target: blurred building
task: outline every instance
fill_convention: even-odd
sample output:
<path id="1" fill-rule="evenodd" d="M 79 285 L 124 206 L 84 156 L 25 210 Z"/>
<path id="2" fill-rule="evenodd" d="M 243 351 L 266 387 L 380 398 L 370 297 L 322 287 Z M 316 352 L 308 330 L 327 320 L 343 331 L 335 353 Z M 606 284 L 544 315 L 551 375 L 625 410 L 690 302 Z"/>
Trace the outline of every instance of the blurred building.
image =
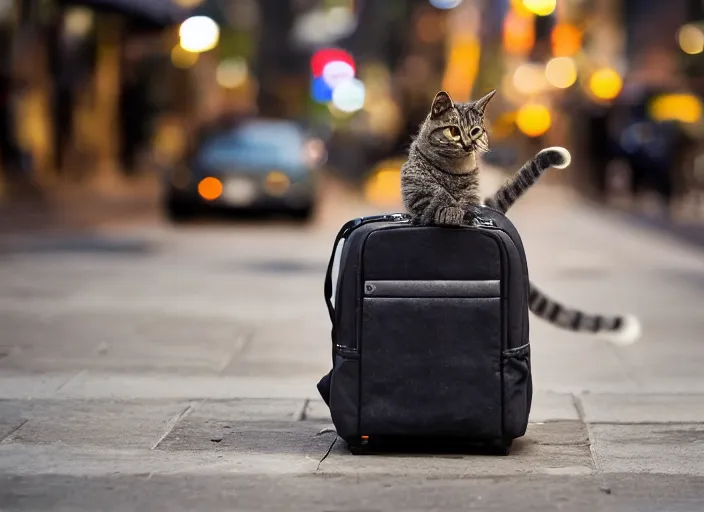
<path id="1" fill-rule="evenodd" d="M 613 160 L 628 161 L 620 142 L 626 126 L 622 107 L 644 86 L 660 90 L 648 102 L 664 94 L 690 94 L 693 98 L 665 98 L 665 104 L 690 111 L 703 93 L 702 6 L 699 0 L 460 0 L 402 0 L 391 2 L 349 0 L 102 0 L 100 9 L 94 0 L 0 0 L 1 75 L 0 146 L 3 176 L 24 176 L 42 184 L 98 178 L 109 184 L 115 176 L 155 174 L 161 164 L 178 159 L 201 128 L 228 116 L 255 115 L 298 119 L 329 144 L 329 170 L 354 181 L 364 178 L 377 162 L 403 156 L 437 89 L 447 89 L 456 100 L 466 100 L 498 87 L 499 92 L 489 111 L 493 150 L 486 159 L 510 170 L 543 146 L 566 145 L 576 155 L 570 172 L 549 174 L 597 196 L 607 193 Z M 316 92 L 311 60 L 320 49 L 343 48 L 354 58 L 354 76 L 363 97 L 361 105 L 339 108 L 330 90 Z M 691 114 L 675 121 L 688 141 L 683 162 L 665 159 L 659 176 L 676 176 L 679 188 L 694 186 L 700 118 Z M 656 120 L 658 127 L 673 120 Z"/>

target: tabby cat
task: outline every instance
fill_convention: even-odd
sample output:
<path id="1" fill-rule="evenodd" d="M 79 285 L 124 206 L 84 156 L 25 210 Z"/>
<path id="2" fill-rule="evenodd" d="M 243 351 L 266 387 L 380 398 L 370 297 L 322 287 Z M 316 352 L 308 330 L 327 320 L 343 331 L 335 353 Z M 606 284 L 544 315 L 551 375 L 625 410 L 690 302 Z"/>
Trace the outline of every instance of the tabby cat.
<path id="1" fill-rule="evenodd" d="M 429 113 L 410 147 L 408 159 L 401 169 L 402 194 L 405 206 L 418 224 L 457 226 L 471 222 L 474 215 L 473 208 L 481 204 L 479 193 L 479 174 L 477 159 L 480 152 L 488 151 L 488 138 L 484 124 L 485 109 L 496 91 L 492 91 L 477 101 L 454 103 L 447 92 L 441 91 L 435 96 Z M 631 315 L 611 317 L 587 314 L 577 310 L 568 308 L 546 296 L 531 282 L 530 286 L 529 307 L 534 314 L 558 327 L 575 331 L 595 333 L 616 343 L 627 344 L 637 341 L 640 336 L 640 324 L 637 318 Z M 505 213 L 526 190 L 550 167 L 565 168 L 570 164 L 571 156 L 565 148 L 553 147 L 541 151 L 530 160 L 492 196 L 485 200 L 485 205 Z"/>

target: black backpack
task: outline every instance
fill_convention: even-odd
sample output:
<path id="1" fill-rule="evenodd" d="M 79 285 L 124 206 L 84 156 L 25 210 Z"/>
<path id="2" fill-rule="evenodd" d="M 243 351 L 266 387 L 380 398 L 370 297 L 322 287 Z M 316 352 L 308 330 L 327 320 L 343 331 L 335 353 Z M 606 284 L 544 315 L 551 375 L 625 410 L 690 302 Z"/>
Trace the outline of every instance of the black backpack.
<path id="1" fill-rule="evenodd" d="M 466 446 L 507 454 L 513 440 L 525 434 L 532 398 L 528 313 L 529 281 L 525 253 L 516 228 L 502 213 L 482 206 L 472 227 L 426 227 L 414 225 L 407 214 L 393 214 L 355 219 L 345 224 L 336 237 L 325 281 L 325 297 L 332 323 L 332 369 L 317 385 L 330 410 L 338 435 L 346 441 L 352 453 L 382 451 L 395 445 L 440 448 Z M 343 240 L 334 295 L 332 270 L 339 242 Z"/>

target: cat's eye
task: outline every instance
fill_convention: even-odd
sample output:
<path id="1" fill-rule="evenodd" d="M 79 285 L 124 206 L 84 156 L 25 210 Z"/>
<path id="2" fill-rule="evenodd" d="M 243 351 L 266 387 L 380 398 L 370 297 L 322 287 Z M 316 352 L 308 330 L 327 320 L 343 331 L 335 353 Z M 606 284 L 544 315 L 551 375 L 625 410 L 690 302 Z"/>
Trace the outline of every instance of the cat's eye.
<path id="1" fill-rule="evenodd" d="M 443 135 L 449 140 L 454 142 L 458 142 L 459 141 L 461 137 L 459 129 L 455 126 L 451 126 L 453 127 L 448 127 L 443 130 Z"/>
<path id="2" fill-rule="evenodd" d="M 478 138 L 482 135 L 483 131 L 481 127 L 477 126 L 474 126 L 470 131 L 470 137 L 473 141 L 474 140 Z"/>

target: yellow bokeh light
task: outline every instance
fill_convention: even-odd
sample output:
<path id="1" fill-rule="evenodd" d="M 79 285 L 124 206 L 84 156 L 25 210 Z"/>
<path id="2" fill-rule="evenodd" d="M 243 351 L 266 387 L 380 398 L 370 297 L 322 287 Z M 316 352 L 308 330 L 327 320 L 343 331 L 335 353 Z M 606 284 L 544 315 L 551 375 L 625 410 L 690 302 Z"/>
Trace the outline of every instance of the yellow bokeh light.
<path id="1" fill-rule="evenodd" d="M 537 94 L 545 89 L 546 85 L 545 75 L 543 67 L 534 63 L 523 63 L 516 68 L 513 75 L 513 85 L 518 92 L 525 95 Z"/>
<path id="2" fill-rule="evenodd" d="M 453 39 L 450 50 L 445 74 L 443 78 L 442 85 L 443 89 L 446 90 L 455 101 L 469 101 L 469 95 L 477 75 L 481 50 L 479 41 L 474 36 L 458 36 Z"/>
<path id="3" fill-rule="evenodd" d="M 192 67 L 198 61 L 199 55 L 185 50 L 179 45 L 175 45 L 171 52 L 171 60 L 174 66 L 182 69 L 186 69 Z"/>
<path id="4" fill-rule="evenodd" d="M 685 53 L 692 55 L 701 53 L 704 49 L 704 32 L 698 27 L 690 24 L 682 26 L 678 32 L 678 41 L 681 48 Z"/>
<path id="5" fill-rule="evenodd" d="M 659 96 L 653 99 L 648 108 L 649 114 L 655 121 L 679 121 L 685 123 L 695 123 L 700 121 L 702 117 L 702 104 L 698 97 L 688 94 L 670 94 Z"/>
<path id="6" fill-rule="evenodd" d="M 171 0 L 180 7 L 185 8 L 193 8 L 197 7 L 205 1 L 203 0 Z"/>
<path id="7" fill-rule="evenodd" d="M 592 74 L 589 81 L 589 87 L 592 93 L 597 99 L 608 100 L 614 99 L 618 95 L 622 88 L 622 80 L 619 74 L 614 69 L 608 68 L 602 68 Z"/>
<path id="8" fill-rule="evenodd" d="M 547 16 L 553 13 L 556 7 L 557 1 L 555 0 L 523 0 L 523 6 L 529 11 L 539 16 Z"/>
<path id="9" fill-rule="evenodd" d="M 528 16 L 532 16 L 533 13 L 526 8 L 522 0 L 510 0 L 510 6 L 512 11 L 519 15 L 524 17 Z"/>
<path id="10" fill-rule="evenodd" d="M 399 204 L 401 201 L 400 165 L 391 165 L 388 161 L 386 165 L 382 167 L 369 178 L 365 184 L 364 193 L 366 200 L 377 205 L 384 205 L 393 206 Z"/>
<path id="11" fill-rule="evenodd" d="M 220 86 L 230 89 L 234 89 L 244 84 L 248 77 L 248 69 L 247 64 L 243 58 L 235 58 L 226 60 L 220 63 L 216 70 L 216 80 Z"/>
<path id="12" fill-rule="evenodd" d="M 220 31 L 218 24 L 210 18 L 205 16 L 193 16 L 182 23 L 179 30 L 180 44 L 186 51 L 197 53 L 202 53 L 211 50 L 216 47 L 219 41 Z"/>
<path id="13" fill-rule="evenodd" d="M 64 20 L 65 28 L 66 32 L 74 36 L 83 37 L 90 31 L 94 24 L 94 13 L 88 8 L 77 8 L 67 9 Z"/>
<path id="14" fill-rule="evenodd" d="M 560 57 L 552 59 L 548 62 L 545 68 L 545 76 L 548 82 L 555 87 L 564 89 L 573 85 L 577 79 L 577 69 L 574 60 L 569 57 Z"/>
<path id="15" fill-rule="evenodd" d="M 535 103 L 531 103 L 521 107 L 516 114 L 516 124 L 521 132 L 530 137 L 537 137 L 547 132 L 551 125 L 552 121 L 549 109 L 544 105 Z"/>
<path id="16" fill-rule="evenodd" d="M 515 132 L 516 124 L 516 112 L 506 112 L 501 115 L 498 118 L 492 125 L 492 129 L 491 131 L 493 140 L 501 140 L 508 137 Z"/>

